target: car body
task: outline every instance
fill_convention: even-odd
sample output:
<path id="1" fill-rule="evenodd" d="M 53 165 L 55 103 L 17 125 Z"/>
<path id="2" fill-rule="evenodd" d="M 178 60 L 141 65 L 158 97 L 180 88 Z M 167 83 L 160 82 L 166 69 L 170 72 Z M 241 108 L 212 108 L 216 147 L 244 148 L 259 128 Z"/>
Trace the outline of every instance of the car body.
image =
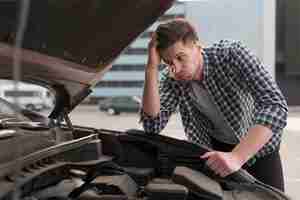
<path id="1" fill-rule="evenodd" d="M 121 113 L 122 112 L 138 112 L 141 106 L 141 102 L 139 98 L 135 96 L 115 96 L 117 97 L 112 97 L 104 99 L 99 101 L 98 106 L 100 111 L 104 111 L 111 115 L 116 115 Z"/>
<path id="2" fill-rule="evenodd" d="M 204 161 L 199 159 L 199 155 L 211 150 L 209 148 L 196 144 L 132 129 L 122 130 L 98 129 L 73 125 L 68 114 L 87 96 L 110 68 L 112 63 L 129 44 L 173 5 L 174 0 L 81 0 L 59 1 L 52 0 L 20 1 L 0 1 L 1 24 L 0 35 L 0 79 L 14 79 L 15 65 L 11 63 L 20 63 L 21 81 L 38 84 L 54 91 L 55 105 L 48 117 L 41 116 L 16 109 L 13 113 L 3 110 L 0 114 L 0 199 L 111 199 L 186 199 L 190 200 L 197 199 L 252 199 L 267 200 L 271 199 L 282 200 L 290 199 L 279 191 L 258 181 L 242 170 L 224 178 L 218 177 L 207 168 Z"/>

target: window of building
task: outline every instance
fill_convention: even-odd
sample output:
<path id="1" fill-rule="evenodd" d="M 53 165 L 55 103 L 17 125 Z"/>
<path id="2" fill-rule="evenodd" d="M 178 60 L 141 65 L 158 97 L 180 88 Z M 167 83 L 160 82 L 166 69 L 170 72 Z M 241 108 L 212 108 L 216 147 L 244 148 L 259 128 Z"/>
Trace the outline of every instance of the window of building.
<path id="1" fill-rule="evenodd" d="M 144 81 L 102 81 L 97 84 L 98 87 L 110 87 L 114 88 L 127 87 L 142 87 L 144 83 Z"/>

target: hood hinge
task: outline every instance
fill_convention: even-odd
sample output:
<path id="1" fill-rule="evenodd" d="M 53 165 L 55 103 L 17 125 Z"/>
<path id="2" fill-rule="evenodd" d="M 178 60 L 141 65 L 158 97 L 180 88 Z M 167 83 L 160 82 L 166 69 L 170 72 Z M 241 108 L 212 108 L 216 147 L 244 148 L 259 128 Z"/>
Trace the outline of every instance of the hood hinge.
<path id="1" fill-rule="evenodd" d="M 74 128 L 70 119 L 68 115 L 69 111 L 68 113 L 68 109 L 64 108 L 64 110 L 62 114 L 62 118 L 64 119 L 66 123 L 68 128 L 70 128 L 73 133 Z"/>
<path id="2" fill-rule="evenodd" d="M 73 133 L 74 128 L 70 119 L 68 115 L 68 113 L 69 113 L 67 108 L 65 108 L 64 107 L 63 112 L 61 112 L 58 116 L 56 120 L 54 119 L 52 119 L 52 122 L 51 120 L 53 127 L 62 127 L 62 122 L 65 121 L 68 128 L 72 130 Z"/>

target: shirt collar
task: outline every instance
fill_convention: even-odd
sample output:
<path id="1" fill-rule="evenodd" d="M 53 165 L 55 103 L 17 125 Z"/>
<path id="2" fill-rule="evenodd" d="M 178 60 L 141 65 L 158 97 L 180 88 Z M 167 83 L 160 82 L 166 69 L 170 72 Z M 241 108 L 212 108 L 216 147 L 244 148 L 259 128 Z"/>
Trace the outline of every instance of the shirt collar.
<path id="1" fill-rule="evenodd" d="M 212 68 L 210 64 L 209 56 L 208 55 L 205 48 L 204 48 L 201 53 L 202 53 L 203 59 L 203 83 L 207 83 L 205 82 L 207 81 L 209 76 L 211 73 Z"/>

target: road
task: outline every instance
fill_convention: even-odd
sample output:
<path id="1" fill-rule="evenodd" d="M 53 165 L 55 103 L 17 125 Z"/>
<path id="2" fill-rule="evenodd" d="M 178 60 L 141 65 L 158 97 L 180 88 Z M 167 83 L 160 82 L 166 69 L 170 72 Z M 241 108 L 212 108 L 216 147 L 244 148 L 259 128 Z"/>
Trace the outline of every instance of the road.
<path id="1" fill-rule="evenodd" d="M 288 124 L 284 132 L 283 139 L 281 146 L 281 151 L 280 151 L 282 158 L 285 177 L 286 189 L 286 193 L 294 199 L 300 199 L 300 192 L 298 191 L 300 187 L 300 111 L 289 112 Z M 118 130 L 124 130 L 133 128 L 142 129 L 141 123 L 138 123 L 139 119 L 138 115 L 134 113 L 121 113 L 121 115 L 115 116 L 111 116 L 105 113 L 98 111 L 96 106 L 79 106 L 70 114 L 70 118 L 73 124 L 77 125 L 88 126 L 96 128 L 104 128 Z M 184 132 L 181 123 L 179 115 L 174 115 L 170 120 L 167 126 L 162 133 L 163 134 L 180 139 L 185 139 Z"/>

